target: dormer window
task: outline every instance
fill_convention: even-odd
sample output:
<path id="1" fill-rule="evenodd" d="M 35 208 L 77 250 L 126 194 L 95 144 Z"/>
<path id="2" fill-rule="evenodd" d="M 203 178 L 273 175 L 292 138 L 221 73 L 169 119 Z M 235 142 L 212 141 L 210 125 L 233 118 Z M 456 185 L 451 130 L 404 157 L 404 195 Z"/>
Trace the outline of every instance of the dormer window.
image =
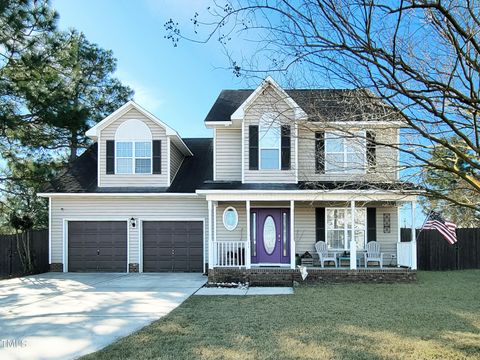
<path id="1" fill-rule="evenodd" d="M 132 119 L 126 121 L 120 125 L 115 134 L 115 174 L 152 174 L 152 135 L 150 130 L 146 124 L 139 120 Z"/>
<path id="2" fill-rule="evenodd" d="M 127 142 L 120 142 L 116 142 L 116 174 L 150 174 L 151 172 L 152 156 L 151 158 L 152 150 L 152 142 L 137 141 Z"/>

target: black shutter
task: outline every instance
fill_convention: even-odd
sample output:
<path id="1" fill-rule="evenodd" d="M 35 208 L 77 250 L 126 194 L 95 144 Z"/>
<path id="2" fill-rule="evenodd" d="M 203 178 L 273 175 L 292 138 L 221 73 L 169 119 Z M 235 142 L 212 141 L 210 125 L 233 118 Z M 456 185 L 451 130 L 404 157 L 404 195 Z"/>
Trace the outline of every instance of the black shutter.
<path id="1" fill-rule="evenodd" d="M 107 140 L 106 143 L 106 174 L 114 174 L 115 172 L 115 144 L 114 140 Z"/>
<path id="2" fill-rule="evenodd" d="M 367 208 L 367 240 L 368 242 L 372 241 L 376 241 L 376 208 Z"/>
<path id="3" fill-rule="evenodd" d="M 153 152 L 152 155 L 152 173 L 155 174 L 161 174 L 161 140 L 153 140 L 152 145 Z"/>
<path id="4" fill-rule="evenodd" d="M 320 174 L 326 173 L 325 172 L 325 138 L 323 130 L 322 132 L 315 132 L 315 173 Z"/>
<path id="5" fill-rule="evenodd" d="M 367 131 L 366 134 L 366 145 L 367 165 L 367 169 L 369 170 L 373 170 L 376 166 L 376 136 L 374 132 L 372 131 Z"/>
<path id="6" fill-rule="evenodd" d="M 316 242 L 321 241 L 326 241 L 325 236 L 325 208 L 323 207 L 318 207 L 320 208 L 315 208 L 316 224 Z"/>
<path id="7" fill-rule="evenodd" d="M 291 164 L 291 127 L 288 125 L 282 125 L 281 128 L 281 169 L 284 170 L 290 170 Z"/>
<path id="8" fill-rule="evenodd" d="M 259 138 L 258 133 L 259 129 L 258 126 L 253 125 L 249 125 L 249 169 L 252 170 L 258 170 L 258 164 L 259 160 L 258 156 L 259 144 Z"/>

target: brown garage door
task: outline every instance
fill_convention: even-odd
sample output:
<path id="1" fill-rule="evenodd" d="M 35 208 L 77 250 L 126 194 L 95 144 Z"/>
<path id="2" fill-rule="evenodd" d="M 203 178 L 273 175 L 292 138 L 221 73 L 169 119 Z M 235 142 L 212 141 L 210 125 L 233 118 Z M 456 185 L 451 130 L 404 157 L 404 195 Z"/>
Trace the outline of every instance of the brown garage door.
<path id="1" fill-rule="evenodd" d="M 125 272 L 127 268 L 127 223 L 123 221 L 68 221 L 68 271 L 75 272 Z"/>
<path id="2" fill-rule="evenodd" d="M 143 272 L 164 272 L 168 271 L 181 272 L 201 272 L 203 269 L 203 222 L 187 221 L 145 221 L 143 224 Z"/>

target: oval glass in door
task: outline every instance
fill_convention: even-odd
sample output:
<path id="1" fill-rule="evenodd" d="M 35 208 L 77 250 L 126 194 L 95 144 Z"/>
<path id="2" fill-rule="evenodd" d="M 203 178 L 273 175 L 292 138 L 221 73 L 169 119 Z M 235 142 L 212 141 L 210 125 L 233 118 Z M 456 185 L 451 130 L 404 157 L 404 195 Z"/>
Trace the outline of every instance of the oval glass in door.
<path id="1" fill-rule="evenodd" d="M 275 222 L 272 216 L 267 216 L 264 222 L 263 231 L 263 238 L 264 246 L 266 253 L 270 255 L 274 252 L 276 243 L 276 227 Z"/>

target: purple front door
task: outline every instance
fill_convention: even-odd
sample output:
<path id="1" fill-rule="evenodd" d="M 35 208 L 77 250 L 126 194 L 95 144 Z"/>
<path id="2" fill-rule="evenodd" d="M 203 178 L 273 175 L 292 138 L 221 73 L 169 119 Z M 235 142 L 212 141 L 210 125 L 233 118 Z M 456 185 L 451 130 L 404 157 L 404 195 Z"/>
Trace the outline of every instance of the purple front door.
<path id="1" fill-rule="evenodd" d="M 269 208 L 251 209 L 251 227 L 252 263 L 270 264 L 290 263 L 289 244 L 289 209 Z"/>

